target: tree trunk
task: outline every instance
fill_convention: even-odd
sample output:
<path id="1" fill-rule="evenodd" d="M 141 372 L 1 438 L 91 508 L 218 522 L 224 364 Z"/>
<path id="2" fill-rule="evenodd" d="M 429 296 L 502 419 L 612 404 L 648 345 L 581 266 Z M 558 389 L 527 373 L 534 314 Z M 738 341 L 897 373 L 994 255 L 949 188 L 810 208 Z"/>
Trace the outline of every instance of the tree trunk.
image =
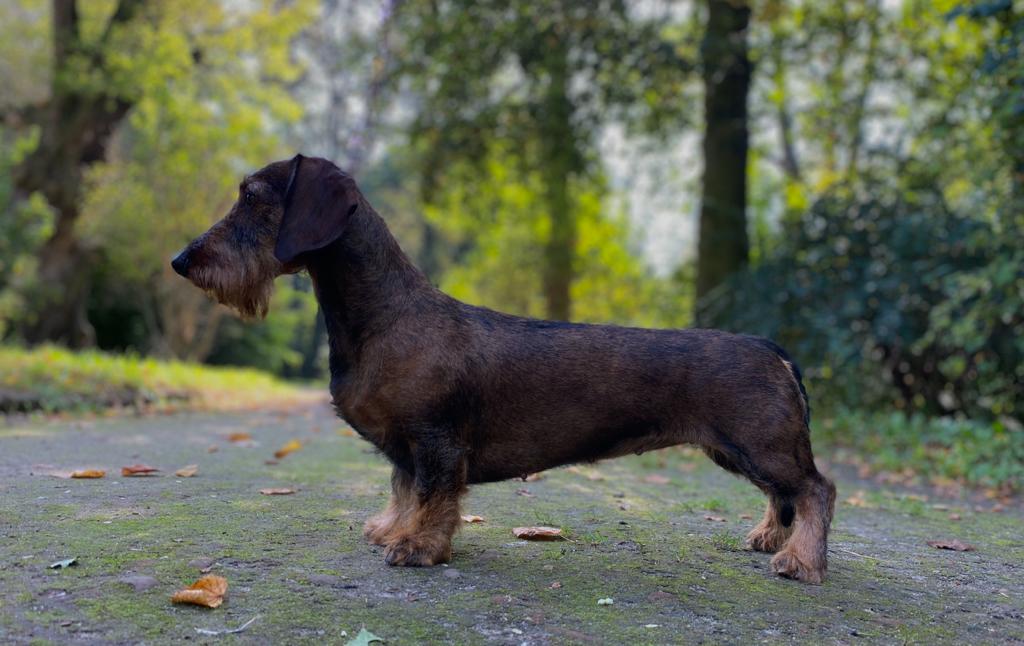
<path id="1" fill-rule="evenodd" d="M 86 317 L 86 302 L 89 291 L 88 251 L 77 238 L 74 231 L 83 198 L 83 168 L 103 159 L 112 133 L 131 107 L 123 98 L 87 90 L 76 84 L 82 63 L 90 66 L 97 76 L 105 76 L 102 48 L 113 26 L 131 19 L 142 5 L 142 0 L 120 0 L 99 42 L 89 51 L 82 47 L 79 30 L 79 19 L 75 0 L 53 0 L 52 9 L 54 48 L 51 95 L 47 105 L 35 113 L 34 124 L 40 128 L 40 145 L 14 170 L 14 183 L 18 199 L 24 199 L 37 192 L 45 197 L 55 213 L 54 232 L 38 252 L 38 286 L 28 298 L 28 312 L 21 325 L 22 336 L 30 343 L 54 341 L 77 347 L 93 344 L 94 335 Z"/>
<path id="2" fill-rule="evenodd" d="M 698 301 L 720 284 L 731 274 L 745 266 L 748 260 L 749 246 L 746 224 L 746 188 L 748 145 L 747 102 L 752 70 L 748 56 L 746 32 L 751 11 L 745 3 L 726 0 L 709 0 L 706 30 L 701 48 L 702 74 L 705 91 L 705 130 L 703 144 L 704 167 L 699 228 L 696 293 Z"/>
<path id="3" fill-rule="evenodd" d="M 572 121 L 572 104 L 568 92 L 569 75 L 567 47 L 552 34 L 552 42 L 545 63 L 547 82 L 540 117 L 542 164 L 545 187 L 545 200 L 550 222 L 550 231 L 544 250 L 543 284 L 547 318 L 554 320 L 569 320 L 571 316 L 571 287 L 574 275 L 573 269 L 577 232 L 577 226 L 570 189 L 570 181 L 577 166 L 577 147 Z"/>

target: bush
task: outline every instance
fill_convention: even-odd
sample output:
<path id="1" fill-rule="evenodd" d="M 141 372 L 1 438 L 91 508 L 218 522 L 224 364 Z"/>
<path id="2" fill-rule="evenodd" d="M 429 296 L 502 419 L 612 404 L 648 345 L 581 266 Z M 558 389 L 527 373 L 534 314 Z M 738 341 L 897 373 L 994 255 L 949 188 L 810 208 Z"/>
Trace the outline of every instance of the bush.
<path id="1" fill-rule="evenodd" d="M 1020 323 L 1020 292 L 1024 290 L 1019 263 L 1002 255 L 989 223 L 951 213 L 937 192 L 898 190 L 878 183 L 853 191 L 839 191 L 818 201 L 801 218 L 785 227 L 776 249 L 767 260 L 735 276 L 701 302 L 701 319 L 720 327 L 772 337 L 786 347 L 804 367 L 813 396 L 828 407 L 895 408 L 929 414 L 985 414 L 989 419 L 1014 413 L 1012 401 L 1020 397 L 1022 342 L 1010 329 Z"/>
<path id="2" fill-rule="evenodd" d="M 907 469 L 936 478 L 951 479 L 973 485 L 1020 490 L 1024 485 L 1024 433 L 1017 424 L 1000 422 L 983 422 L 948 418 L 930 419 L 920 414 L 906 415 L 902 413 L 874 414 L 844 411 L 815 425 L 815 442 L 822 440 L 828 444 L 852 449 L 870 461 L 872 467 L 888 471 L 902 472 Z"/>

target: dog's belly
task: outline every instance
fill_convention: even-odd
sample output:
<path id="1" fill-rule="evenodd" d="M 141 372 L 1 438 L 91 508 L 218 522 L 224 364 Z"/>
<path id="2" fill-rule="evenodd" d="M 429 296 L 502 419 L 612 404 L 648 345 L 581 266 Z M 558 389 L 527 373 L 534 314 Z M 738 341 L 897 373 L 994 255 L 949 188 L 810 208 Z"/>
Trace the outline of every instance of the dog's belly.
<path id="1" fill-rule="evenodd" d="M 467 474 L 470 483 L 491 482 L 515 478 L 524 478 L 530 474 L 569 464 L 593 462 L 634 453 L 638 454 L 679 444 L 685 442 L 684 434 L 667 429 L 657 423 L 629 419 L 618 426 L 564 429 L 529 429 L 508 440 L 490 441 L 474 447 L 470 454 Z"/>

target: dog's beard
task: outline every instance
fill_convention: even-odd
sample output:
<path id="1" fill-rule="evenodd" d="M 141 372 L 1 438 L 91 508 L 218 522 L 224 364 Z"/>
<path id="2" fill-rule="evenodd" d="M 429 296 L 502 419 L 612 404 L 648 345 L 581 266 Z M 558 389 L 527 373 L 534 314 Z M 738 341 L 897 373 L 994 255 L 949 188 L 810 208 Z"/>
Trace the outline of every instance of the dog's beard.
<path id="1" fill-rule="evenodd" d="M 273 289 L 274 279 L 278 273 L 267 263 L 238 261 L 229 269 L 223 269 L 216 267 L 195 267 L 190 274 L 190 278 L 195 285 L 203 290 L 218 302 L 234 309 L 244 318 L 266 318 Z"/>

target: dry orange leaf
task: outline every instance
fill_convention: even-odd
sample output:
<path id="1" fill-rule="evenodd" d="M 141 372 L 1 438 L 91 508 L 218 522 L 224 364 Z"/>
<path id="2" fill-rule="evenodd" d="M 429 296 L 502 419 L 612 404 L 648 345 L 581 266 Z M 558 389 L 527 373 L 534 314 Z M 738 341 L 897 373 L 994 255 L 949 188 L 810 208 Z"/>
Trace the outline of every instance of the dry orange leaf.
<path id="1" fill-rule="evenodd" d="M 189 478 L 195 476 L 198 471 L 198 465 L 192 464 L 193 465 L 188 465 L 174 472 L 177 477 Z"/>
<path id="2" fill-rule="evenodd" d="M 854 507 L 865 508 L 869 507 L 869 506 L 865 498 L 865 492 L 862 490 L 858 490 L 855 494 L 849 497 L 845 501 L 846 504 Z"/>
<path id="3" fill-rule="evenodd" d="M 727 519 L 723 517 L 712 515 L 705 515 L 704 518 L 709 521 L 716 522 L 727 522 Z"/>
<path id="4" fill-rule="evenodd" d="M 338 429 L 338 434 L 344 437 L 353 437 L 358 436 L 356 432 L 350 428 L 346 428 Z"/>
<path id="5" fill-rule="evenodd" d="M 952 539 L 954 540 L 927 541 L 928 545 L 938 549 L 967 552 L 965 551 L 974 551 L 976 548 L 972 545 L 963 542 L 957 539 Z"/>
<path id="6" fill-rule="evenodd" d="M 292 488 L 264 488 L 259 490 L 260 493 L 264 495 L 288 495 L 293 494 L 297 492 L 297 490 Z"/>
<path id="7" fill-rule="evenodd" d="M 145 464 L 136 464 L 133 465 L 122 467 L 121 473 L 123 477 L 130 477 L 147 476 L 159 471 L 159 469 Z"/>
<path id="8" fill-rule="evenodd" d="M 513 529 L 513 534 L 518 538 L 526 540 L 545 541 L 550 541 L 565 540 L 561 529 L 557 528 L 540 526 L 541 527 L 517 527 Z"/>
<path id="9" fill-rule="evenodd" d="M 84 470 L 77 470 L 72 472 L 70 476 L 71 478 L 80 479 L 90 479 L 103 478 L 106 474 L 105 470 L 95 469 L 86 469 Z"/>
<path id="10" fill-rule="evenodd" d="M 198 605 L 211 608 L 215 608 L 221 605 L 228 588 L 228 584 L 225 578 L 215 575 L 206 575 L 187 588 L 176 592 L 171 599 L 173 603 L 182 603 Z"/>
<path id="11" fill-rule="evenodd" d="M 238 443 L 251 441 L 253 439 L 250 433 L 246 432 L 234 432 L 229 434 L 227 438 L 230 442 Z"/>
<path id="12" fill-rule="evenodd" d="M 281 459 L 290 454 L 302 448 L 302 443 L 297 440 L 293 439 L 286 444 L 274 453 L 275 458 Z"/>
<path id="13" fill-rule="evenodd" d="M 526 477 L 522 479 L 526 482 L 532 482 L 540 480 L 545 477 L 543 473 L 537 472 L 538 473 L 533 473 L 526 476 Z"/>
<path id="14" fill-rule="evenodd" d="M 480 516 L 476 515 L 462 515 L 461 517 L 464 523 L 479 523 L 484 522 L 484 518 Z"/>

